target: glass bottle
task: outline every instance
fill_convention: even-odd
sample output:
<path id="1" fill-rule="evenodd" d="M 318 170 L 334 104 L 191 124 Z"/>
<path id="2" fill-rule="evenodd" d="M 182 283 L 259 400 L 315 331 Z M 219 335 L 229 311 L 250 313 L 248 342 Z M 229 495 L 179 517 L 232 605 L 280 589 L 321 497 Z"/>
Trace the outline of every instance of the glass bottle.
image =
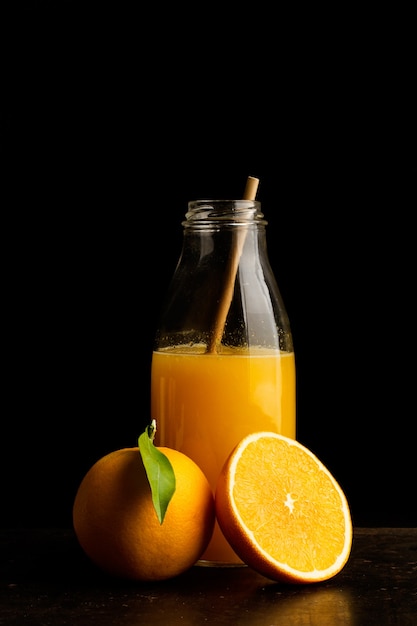
<path id="1" fill-rule="evenodd" d="M 266 236 L 266 222 L 259 201 L 245 200 L 199 200 L 189 202 L 183 226 L 183 242 L 181 254 L 169 287 L 156 331 L 151 370 L 151 416 L 157 423 L 155 443 L 177 449 L 188 455 L 202 468 L 215 492 L 217 478 L 226 459 L 236 444 L 246 435 L 256 431 L 274 431 L 292 438 L 296 438 L 296 380 L 294 351 L 289 319 L 268 258 Z M 216 522 L 213 538 L 198 564 L 228 566 L 243 564 L 224 537 Z"/>

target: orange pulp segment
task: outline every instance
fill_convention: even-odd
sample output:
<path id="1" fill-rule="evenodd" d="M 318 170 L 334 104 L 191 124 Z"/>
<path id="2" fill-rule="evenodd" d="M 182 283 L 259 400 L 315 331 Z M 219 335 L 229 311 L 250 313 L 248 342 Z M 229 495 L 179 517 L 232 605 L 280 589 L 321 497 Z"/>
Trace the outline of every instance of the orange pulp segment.
<path id="1" fill-rule="evenodd" d="M 216 490 L 216 513 L 218 522 L 229 543 L 244 562 L 260 573 L 274 580 L 296 583 L 310 583 L 326 580 L 337 574 L 345 565 L 350 554 L 352 539 L 352 524 L 349 506 L 343 490 L 329 471 L 311 451 L 297 441 L 272 432 L 257 432 L 246 437 L 237 445 L 228 458 L 219 477 Z"/>

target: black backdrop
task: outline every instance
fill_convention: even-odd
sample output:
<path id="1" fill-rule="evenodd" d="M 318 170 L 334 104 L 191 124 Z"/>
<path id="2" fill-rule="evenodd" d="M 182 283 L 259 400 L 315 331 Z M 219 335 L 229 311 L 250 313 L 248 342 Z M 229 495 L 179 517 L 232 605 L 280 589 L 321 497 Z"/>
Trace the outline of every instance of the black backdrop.
<path id="1" fill-rule="evenodd" d="M 180 253 L 183 217 L 189 200 L 205 197 L 240 197 L 248 174 L 261 178 L 258 196 L 267 218 L 269 254 L 291 321 L 297 358 L 298 438 L 321 458 L 346 490 L 356 525 L 416 525 L 413 377 L 413 224 L 415 165 L 412 88 L 388 62 L 394 46 L 390 41 L 369 40 L 369 31 L 356 23 L 347 28 L 320 29 L 320 16 L 293 16 L 280 14 L 278 19 L 259 11 L 249 25 L 202 8 L 195 14 L 166 9 L 159 15 L 124 7 L 96 8 L 84 2 L 32 2 L 5 16 L 6 54 L 2 125 L 3 285 L 4 382 L 1 455 L 2 526 L 70 526 L 73 497 L 83 474 L 101 456 L 118 447 L 134 445 L 149 419 L 149 385 L 152 339 L 162 298 Z M 408 39 L 403 37 L 398 54 L 406 59 Z"/>

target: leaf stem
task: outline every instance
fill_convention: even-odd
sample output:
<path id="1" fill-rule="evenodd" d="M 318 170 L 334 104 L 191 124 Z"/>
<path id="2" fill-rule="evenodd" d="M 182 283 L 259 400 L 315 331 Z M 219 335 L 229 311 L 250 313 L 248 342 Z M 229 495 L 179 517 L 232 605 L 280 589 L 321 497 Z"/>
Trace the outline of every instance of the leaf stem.
<path id="1" fill-rule="evenodd" d="M 152 443 L 154 442 L 154 440 L 156 432 L 156 420 L 154 419 L 153 418 L 151 422 L 147 427 L 147 434 Z"/>

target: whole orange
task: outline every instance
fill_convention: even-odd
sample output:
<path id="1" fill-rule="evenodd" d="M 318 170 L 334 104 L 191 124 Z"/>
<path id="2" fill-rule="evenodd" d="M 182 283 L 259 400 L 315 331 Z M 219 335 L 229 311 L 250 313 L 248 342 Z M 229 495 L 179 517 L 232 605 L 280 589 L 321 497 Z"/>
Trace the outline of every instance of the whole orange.
<path id="1" fill-rule="evenodd" d="M 191 567 L 200 557 L 210 541 L 215 521 L 214 497 L 207 479 L 196 463 L 183 453 L 164 447 L 157 448 L 167 456 L 174 470 L 176 481 L 176 490 L 169 504 L 163 523 L 159 522 L 152 500 L 151 490 L 138 447 L 116 450 L 99 459 L 85 475 L 76 493 L 73 508 L 73 526 L 80 545 L 91 560 L 102 569 L 115 576 L 136 580 L 160 580 L 174 577 Z"/>

